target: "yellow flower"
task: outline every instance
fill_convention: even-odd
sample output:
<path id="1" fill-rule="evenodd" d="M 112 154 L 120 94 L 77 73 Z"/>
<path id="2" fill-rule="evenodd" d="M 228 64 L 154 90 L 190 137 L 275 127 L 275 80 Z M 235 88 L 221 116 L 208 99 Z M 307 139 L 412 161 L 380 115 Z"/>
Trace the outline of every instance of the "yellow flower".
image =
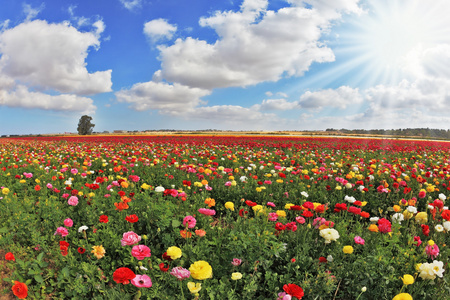
<path id="1" fill-rule="evenodd" d="M 375 224 L 371 224 L 368 229 L 370 231 L 375 232 L 379 232 L 378 226 Z"/>
<path id="2" fill-rule="evenodd" d="M 420 212 L 416 214 L 415 218 L 416 222 L 423 224 L 427 222 L 428 221 L 428 217 L 426 212 Z"/>
<path id="3" fill-rule="evenodd" d="M 286 217 L 286 212 L 282 210 L 277 210 L 276 213 L 278 217 Z"/>
<path id="4" fill-rule="evenodd" d="M 429 246 L 432 246 L 436 243 L 432 240 L 430 240 L 427 242 Z"/>
<path id="5" fill-rule="evenodd" d="M 2 194 L 7 195 L 10 191 L 8 188 L 4 187 L 2 190 Z"/>
<path id="6" fill-rule="evenodd" d="M 414 283 L 414 277 L 412 275 L 406 274 L 402 277 L 403 284 L 406 285 L 410 285 Z"/>
<path id="7" fill-rule="evenodd" d="M 198 293 L 201 289 L 201 283 L 188 282 L 187 285 L 188 288 L 191 293 L 194 294 Z"/>
<path id="8" fill-rule="evenodd" d="M 141 186 L 142 189 L 147 190 L 150 188 L 150 185 L 149 185 L 145 183 L 144 182 Z"/>
<path id="9" fill-rule="evenodd" d="M 197 261 L 190 266 L 189 270 L 191 273 L 192 278 L 199 280 L 203 280 L 212 277 L 212 268 L 209 264 L 208 262 L 204 261 L 200 260 L 202 261 Z"/>
<path id="10" fill-rule="evenodd" d="M 170 256 L 172 260 L 174 260 L 180 258 L 182 256 L 182 252 L 181 249 L 175 246 L 172 246 L 168 248 L 166 252 L 168 256 Z"/>
<path id="11" fill-rule="evenodd" d="M 286 203 L 284 208 L 289 210 L 291 206 L 293 206 L 295 205 L 291 203 L 287 203 L 287 205 Z"/>
<path id="12" fill-rule="evenodd" d="M 392 299 L 395 300 L 413 300 L 412 296 L 410 294 L 406 293 L 402 293 L 397 295 Z"/>
<path id="13" fill-rule="evenodd" d="M 104 256 L 106 252 L 103 246 L 101 245 L 99 246 L 93 246 L 92 249 L 94 249 L 90 252 L 93 253 L 95 257 L 96 256 L 97 259 L 101 259 L 103 256 L 104 258 Z"/>
<path id="14" fill-rule="evenodd" d="M 400 212 L 401 211 L 401 207 L 398 205 L 394 205 L 393 208 L 395 212 Z"/>
<path id="15" fill-rule="evenodd" d="M 257 206 L 253 206 L 252 209 L 254 212 L 257 212 L 263 209 L 262 205 L 255 205 Z"/>
<path id="16" fill-rule="evenodd" d="M 348 246 L 344 246 L 343 248 L 343 252 L 347 254 L 352 254 L 353 252 L 353 247 L 349 245 Z"/>
<path id="17" fill-rule="evenodd" d="M 231 279 L 234 280 L 239 280 L 241 279 L 243 275 L 239 272 L 234 272 L 233 274 L 232 272 Z"/>
<path id="18" fill-rule="evenodd" d="M 226 202 L 225 204 L 225 208 L 229 209 L 230 210 L 234 211 L 234 203 L 232 202 Z"/>

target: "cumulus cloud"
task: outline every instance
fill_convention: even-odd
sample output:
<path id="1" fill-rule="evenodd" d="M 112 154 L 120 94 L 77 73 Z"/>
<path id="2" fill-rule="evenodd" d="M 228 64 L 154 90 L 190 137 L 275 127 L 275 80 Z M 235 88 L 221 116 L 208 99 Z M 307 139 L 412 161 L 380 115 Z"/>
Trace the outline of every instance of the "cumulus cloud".
<path id="1" fill-rule="evenodd" d="M 139 111 L 148 110 L 161 110 L 162 113 L 168 113 L 170 112 L 180 114 L 203 103 L 200 99 L 202 97 L 210 94 L 210 91 L 197 88 L 192 88 L 178 84 L 179 83 L 170 84 L 163 82 L 155 82 L 151 81 L 144 83 L 138 83 L 128 90 L 123 90 L 116 93 L 116 96 L 119 102 L 123 102 L 130 103 L 132 108 Z"/>
<path id="2" fill-rule="evenodd" d="M 142 1 L 143 0 L 120 0 L 120 1 L 124 6 L 127 9 L 131 11 L 140 7 L 141 7 Z"/>
<path id="3" fill-rule="evenodd" d="M 285 99 L 265 99 L 261 104 L 257 104 L 252 107 L 254 109 L 258 111 L 274 111 L 272 110 L 281 111 L 296 109 L 300 108 L 298 101 L 290 102 Z"/>
<path id="4" fill-rule="evenodd" d="M 162 40 L 170 40 L 177 29 L 176 25 L 169 24 L 166 19 L 155 19 L 144 24 L 144 34 L 154 43 L 155 43 Z"/>
<path id="5" fill-rule="evenodd" d="M 98 35 L 104 28 L 101 21 L 95 23 L 95 32 L 81 32 L 67 23 L 51 24 L 41 20 L 34 21 L 23 23 L 13 28 L 8 29 L 0 33 L 0 67 L 0 71 L 5 75 L 38 88 L 55 90 L 62 93 L 73 93 L 81 95 L 93 94 L 111 91 L 111 70 L 88 73 L 85 62 L 90 47 L 97 49 L 100 45 Z"/>
<path id="6" fill-rule="evenodd" d="M 314 92 L 307 91 L 300 97 L 299 104 L 302 108 L 320 110 L 325 107 L 336 107 L 344 109 L 349 105 L 359 104 L 363 102 L 363 98 L 358 89 L 354 89 L 350 87 L 346 86 L 342 86 L 336 89 L 330 89 L 322 90 Z"/>
<path id="7" fill-rule="evenodd" d="M 340 12 L 356 11 L 358 0 L 335 1 L 339 4 L 329 4 L 317 1 L 318 9 L 310 9 L 305 7 L 303 3 L 291 1 L 292 5 L 275 11 L 267 9 L 268 1 L 264 0 L 247 0 L 242 3 L 240 11 L 217 11 L 214 15 L 200 19 L 199 24 L 204 27 L 208 27 L 215 30 L 219 37 L 214 43 L 189 37 L 185 39 L 177 39 L 173 45 L 165 47 L 160 47 L 161 71 L 162 77 L 171 82 L 176 82 L 193 87 L 209 89 L 238 86 L 242 87 L 266 81 L 276 81 L 285 76 L 302 76 L 309 68 L 312 63 L 330 62 L 334 60 L 334 55 L 331 49 L 320 42 L 323 29 L 329 27 L 332 21 L 340 18 Z M 337 12 L 331 15 L 330 11 Z M 327 11 L 327 16 L 322 15 Z"/>
<path id="8" fill-rule="evenodd" d="M 11 107 L 18 107 L 30 109 L 38 109 L 60 111 L 65 111 L 78 112 L 84 114 L 94 114 L 96 109 L 92 99 L 69 94 L 56 95 L 54 96 L 39 92 L 30 92 L 27 87 L 20 85 L 16 86 L 13 90 L 2 89 L 1 78 L 0 79 L 0 105 Z"/>

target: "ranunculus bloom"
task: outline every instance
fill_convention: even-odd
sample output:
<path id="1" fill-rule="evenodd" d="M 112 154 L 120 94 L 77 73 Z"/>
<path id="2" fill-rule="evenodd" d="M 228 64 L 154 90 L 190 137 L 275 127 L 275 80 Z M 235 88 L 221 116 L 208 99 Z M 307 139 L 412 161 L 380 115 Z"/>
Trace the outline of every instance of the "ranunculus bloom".
<path id="1" fill-rule="evenodd" d="M 99 222 L 104 223 L 108 223 L 109 221 L 108 216 L 106 215 L 101 215 L 99 218 Z"/>
<path id="2" fill-rule="evenodd" d="M 429 258 L 433 259 L 437 257 L 439 254 L 439 247 L 435 244 L 431 245 L 427 245 L 425 248 L 425 251 Z"/>
<path id="3" fill-rule="evenodd" d="M 18 281 L 15 281 L 13 286 L 12 287 L 13 294 L 19 298 L 20 299 L 25 299 L 28 295 L 28 288 L 26 284 Z"/>
<path id="4" fill-rule="evenodd" d="M 326 228 L 319 231 L 320 236 L 324 238 L 325 239 L 325 243 L 331 243 L 331 241 L 336 241 L 340 236 L 338 231 L 332 228 Z"/>
<path id="5" fill-rule="evenodd" d="M 364 245 L 365 244 L 365 240 L 359 236 L 355 236 L 354 239 L 355 243 L 358 244 Z"/>
<path id="6" fill-rule="evenodd" d="M 232 202 L 226 202 L 225 204 L 225 208 L 229 209 L 230 210 L 234 211 L 234 203 Z"/>
<path id="7" fill-rule="evenodd" d="M 64 221 L 64 225 L 67 227 L 71 227 L 73 226 L 73 222 L 72 219 L 68 218 L 67 217 Z"/>
<path id="8" fill-rule="evenodd" d="M 97 259 L 101 259 L 105 255 L 106 251 L 102 245 L 98 246 L 93 246 L 92 248 L 93 250 L 91 251 Z"/>
<path id="9" fill-rule="evenodd" d="M 137 245 L 133 247 L 131 251 L 132 256 L 139 260 L 143 260 L 144 258 L 149 257 L 151 256 L 151 252 L 149 247 L 145 245 Z"/>
<path id="10" fill-rule="evenodd" d="M 414 238 L 414 242 L 417 242 L 416 246 L 419 247 L 420 246 L 422 242 L 419 236 L 415 236 Z"/>
<path id="11" fill-rule="evenodd" d="M 60 236 L 64 237 L 68 235 L 68 230 L 64 227 L 58 227 L 55 233 L 53 234 L 56 235 L 62 235 Z"/>
<path id="12" fill-rule="evenodd" d="M 410 285 L 414 283 L 414 277 L 412 275 L 406 274 L 402 277 L 403 284 L 406 285 Z"/>
<path id="13" fill-rule="evenodd" d="M 201 289 L 201 283 L 188 282 L 187 285 L 188 288 L 191 293 L 194 294 L 198 293 Z"/>
<path id="14" fill-rule="evenodd" d="M 391 226 L 391 222 L 388 220 L 384 218 L 382 218 L 378 220 L 378 227 L 379 231 L 383 233 L 387 233 L 392 231 Z"/>
<path id="15" fill-rule="evenodd" d="M 179 280 L 182 280 L 190 277 L 190 271 L 184 268 L 180 267 L 175 267 L 171 270 L 170 274 L 174 276 Z"/>
<path id="16" fill-rule="evenodd" d="M 166 254 L 173 260 L 180 258 L 182 256 L 182 252 L 181 249 L 175 246 L 172 246 L 167 249 Z"/>
<path id="17" fill-rule="evenodd" d="M 216 214 L 216 211 L 212 209 L 211 209 L 202 208 L 198 209 L 199 213 L 210 216 L 212 216 Z"/>
<path id="18" fill-rule="evenodd" d="M 233 258 L 233 261 L 230 263 L 234 266 L 239 266 L 242 262 L 242 260 L 237 258 Z"/>
<path id="19" fill-rule="evenodd" d="M 78 203 L 78 198 L 75 196 L 71 196 L 68 200 L 68 204 L 72 206 L 76 206 Z"/>
<path id="20" fill-rule="evenodd" d="M 136 277 L 132 279 L 131 278 L 131 283 L 135 286 L 139 288 L 147 288 L 152 286 L 152 282 L 150 277 L 146 275 L 136 275 Z"/>
<path id="21" fill-rule="evenodd" d="M 295 218 L 298 223 L 300 224 L 304 224 L 306 221 L 303 217 L 299 216 L 298 216 Z"/>
<path id="22" fill-rule="evenodd" d="M 242 277 L 243 276 L 242 273 L 238 272 L 233 272 L 231 276 L 231 279 L 234 280 L 240 280 Z"/>
<path id="23" fill-rule="evenodd" d="M 127 232 L 123 233 L 123 237 L 121 240 L 121 245 L 124 246 L 129 246 L 137 244 L 141 239 L 141 236 L 138 235 L 132 231 Z"/>
<path id="24" fill-rule="evenodd" d="M 80 247 L 78 247 L 77 251 L 79 252 L 77 253 L 84 254 L 86 250 L 87 249 Z"/>
<path id="25" fill-rule="evenodd" d="M 191 265 L 189 269 L 193 278 L 198 280 L 202 280 L 213 277 L 212 276 L 212 268 L 209 264 L 208 262 L 204 261 L 200 260 L 202 261 L 197 261 L 192 264 Z"/>
<path id="26" fill-rule="evenodd" d="M 426 236 L 429 236 L 430 230 L 428 225 L 422 224 L 421 226 L 423 234 Z"/>
<path id="27" fill-rule="evenodd" d="M 343 247 L 343 252 L 346 254 L 352 254 L 353 252 L 353 247 L 349 245 Z"/>
<path id="28" fill-rule="evenodd" d="M 137 276 L 136 275 L 131 269 L 124 267 L 123 267 L 116 269 L 116 270 L 113 274 L 113 280 L 117 283 L 128 284 L 131 282 L 129 281 L 133 279 Z"/>
<path id="29" fill-rule="evenodd" d="M 393 299 L 394 300 L 413 300 L 412 296 L 410 294 L 406 293 L 399 293 L 401 294 L 397 294 Z"/>
<path id="30" fill-rule="evenodd" d="M 272 212 L 268 214 L 268 220 L 271 221 L 277 221 L 278 217 L 278 215 L 276 213 Z"/>
<path id="31" fill-rule="evenodd" d="M 283 286 L 283 290 L 288 294 L 298 299 L 301 299 L 304 295 L 303 289 L 299 286 L 295 284 L 287 284 Z"/>
<path id="32" fill-rule="evenodd" d="M 11 261 L 15 261 L 15 258 L 13 253 L 12 252 L 8 252 L 7 254 L 6 252 L 5 258 L 6 260 Z"/>
<path id="33" fill-rule="evenodd" d="M 428 216 L 426 212 L 418 212 L 415 217 L 416 222 L 420 223 L 421 224 L 425 224 L 428 220 Z"/>
<path id="34" fill-rule="evenodd" d="M 200 237 L 203 237 L 206 233 L 206 231 L 202 229 L 198 229 L 200 230 L 195 230 L 195 234 Z"/>
<path id="35" fill-rule="evenodd" d="M 131 223 L 136 223 L 139 219 L 137 215 L 133 214 L 131 215 L 126 216 L 125 220 Z"/>
<path id="36" fill-rule="evenodd" d="M 183 226 L 190 228 L 194 228 L 196 224 L 197 221 L 196 220 L 193 216 L 189 215 L 190 216 L 186 216 L 183 220 Z"/>

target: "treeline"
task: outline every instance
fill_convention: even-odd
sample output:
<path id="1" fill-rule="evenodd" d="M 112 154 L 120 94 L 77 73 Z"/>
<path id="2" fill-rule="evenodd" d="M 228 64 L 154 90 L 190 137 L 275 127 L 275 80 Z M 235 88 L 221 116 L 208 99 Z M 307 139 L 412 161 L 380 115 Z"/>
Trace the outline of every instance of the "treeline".
<path id="1" fill-rule="evenodd" d="M 347 129 L 338 129 L 328 128 L 325 132 L 334 132 L 340 134 L 350 134 L 373 135 L 400 136 L 417 137 L 435 138 L 442 139 L 450 139 L 450 130 L 441 129 L 419 128 L 392 129 L 372 129 L 368 130 L 362 129 L 355 129 L 351 130 Z"/>

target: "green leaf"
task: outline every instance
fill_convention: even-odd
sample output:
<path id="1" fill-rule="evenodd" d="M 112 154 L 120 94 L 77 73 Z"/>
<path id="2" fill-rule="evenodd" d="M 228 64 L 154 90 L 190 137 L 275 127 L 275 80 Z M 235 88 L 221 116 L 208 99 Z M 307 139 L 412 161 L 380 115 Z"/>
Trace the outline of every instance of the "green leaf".
<path id="1" fill-rule="evenodd" d="M 64 267 L 61 271 L 64 277 L 69 277 L 69 269 L 68 267 Z"/>
<path id="2" fill-rule="evenodd" d="M 2 227 L 4 228 L 0 228 L 0 233 L 4 233 L 8 232 L 8 228 L 6 227 Z"/>
<path id="3" fill-rule="evenodd" d="M 39 283 L 43 283 L 44 281 L 44 280 L 40 274 L 38 274 L 34 276 L 34 279 Z"/>
<path id="4" fill-rule="evenodd" d="M 178 220 L 174 219 L 173 221 L 172 219 L 172 227 L 174 227 L 175 228 L 180 226 L 181 224 L 182 223 Z"/>
<path id="5" fill-rule="evenodd" d="M 38 262 L 41 262 L 43 258 L 44 254 L 42 251 L 37 257 L 38 258 L 36 258 Z"/>

